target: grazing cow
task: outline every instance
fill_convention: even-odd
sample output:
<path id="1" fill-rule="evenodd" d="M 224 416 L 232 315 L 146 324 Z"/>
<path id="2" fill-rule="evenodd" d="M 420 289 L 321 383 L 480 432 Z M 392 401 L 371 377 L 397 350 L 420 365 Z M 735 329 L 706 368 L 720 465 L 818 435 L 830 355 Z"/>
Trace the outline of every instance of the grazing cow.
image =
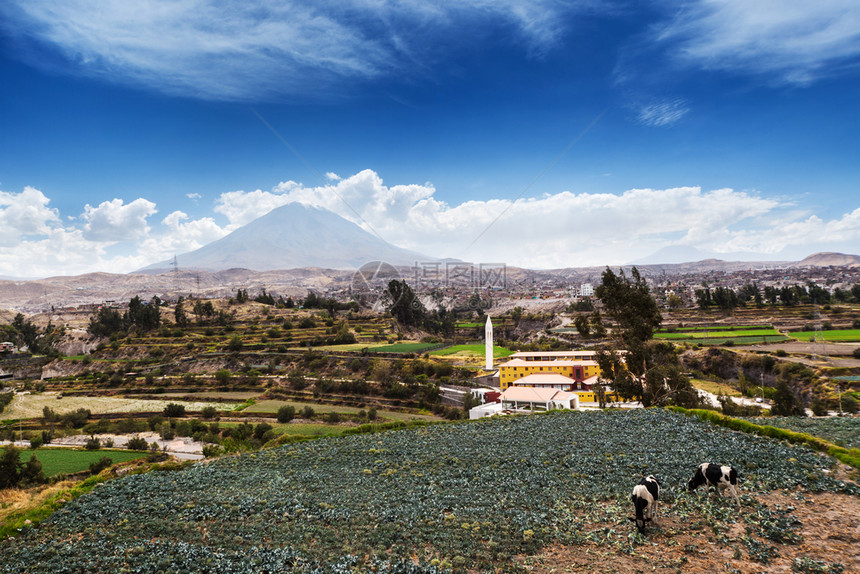
<path id="1" fill-rule="evenodd" d="M 631 497 L 635 510 L 635 518 L 628 518 L 635 522 L 639 532 L 644 534 L 645 526 L 646 522 L 651 521 L 656 515 L 660 490 L 661 488 L 659 483 L 653 475 L 649 475 L 641 480 L 634 488 Z"/>
<path id="2" fill-rule="evenodd" d="M 738 483 L 738 475 L 737 470 L 729 466 L 722 466 L 712 463 L 702 463 L 698 467 L 694 476 L 688 483 L 688 489 L 692 491 L 703 485 L 714 486 L 719 496 L 723 489 L 728 488 L 738 505 L 740 505 L 737 489 Z"/>

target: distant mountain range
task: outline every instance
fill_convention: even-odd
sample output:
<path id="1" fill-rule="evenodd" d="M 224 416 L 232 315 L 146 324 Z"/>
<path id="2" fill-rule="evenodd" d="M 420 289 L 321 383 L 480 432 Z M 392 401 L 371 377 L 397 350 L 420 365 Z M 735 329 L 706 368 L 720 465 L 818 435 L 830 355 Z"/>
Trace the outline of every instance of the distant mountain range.
<path id="1" fill-rule="evenodd" d="M 353 269 L 372 261 L 383 261 L 392 265 L 414 265 L 416 261 L 436 260 L 434 258 L 392 245 L 329 210 L 296 202 L 281 206 L 239 228 L 228 235 L 194 251 L 177 255 L 178 268 L 216 271 L 238 268 L 260 271 L 303 268 Z M 155 273 L 171 269 L 173 261 L 168 260 L 150 265 L 136 272 Z"/>

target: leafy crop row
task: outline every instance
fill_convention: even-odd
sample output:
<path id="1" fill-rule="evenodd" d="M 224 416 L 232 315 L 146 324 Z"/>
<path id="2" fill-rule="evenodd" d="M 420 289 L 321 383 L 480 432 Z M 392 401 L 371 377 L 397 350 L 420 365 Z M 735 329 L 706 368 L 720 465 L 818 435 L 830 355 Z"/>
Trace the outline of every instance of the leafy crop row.
<path id="1" fill-rule="evenodd" d="M 141 474 L 113 481 L 74 501 L 35 528 L 25 528 L 17 540 L 0 542 L 0 572 L 153 572 L 164 571 L 241 572 L 346 572 L 355 568 L 401 573 L 465 567 L 483 569 L 510 563 L 513 555 L 533 552 L 549 542 L 631 544 L 627 496 L 642 474 L 656 474 L 664 485 L 664 498 L 683 512 L 700 512 L 699 498 L 682 491 L 698 462 L 709 461 L 734 464 L 744 477 L 745 505 L 760 491 L 799 487 L 860 495 L 856 485 L 835 480 L 826 472 L 832 460 L 808 449 L 724 429 L 668 411 L 648 409 L 629 412 L 571 412 L 501 418 L 305 442 L 195 465 L 182 472 Z M 769 527 L 756 525 L 758 536 L 767 535 Z M 714 513 L 732 504 L 717 500 Z"/>

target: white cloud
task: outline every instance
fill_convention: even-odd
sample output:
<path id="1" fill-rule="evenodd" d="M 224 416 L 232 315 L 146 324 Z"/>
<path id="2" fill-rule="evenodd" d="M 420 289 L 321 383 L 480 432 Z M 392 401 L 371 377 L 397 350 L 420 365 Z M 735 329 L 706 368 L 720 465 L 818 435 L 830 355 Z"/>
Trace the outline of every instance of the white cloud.
<path id="1" fill-rule="evenodd" d="M 43 235 L 49 232 L 51 226 L 59 223 L 60 219 L 58 210 L 48 207 L 50 200 L 40 191 L 28 186 L 19 194 L 0 191 L 0 245 L 7 244 L 13 244 L 23 235 Z"/>
<path id="2" fill-rule="evenodd" d="M 677 57 L 686 63 L 703 68 L 745 72 L 775 76 L 782 82 L 793 84 L 807 84 L 822 76 L 828 75 L 860 56 L 860 3 L 853 0 L 760 0 L 753 2 L 745 0 L 700 1 L 685 3 L 681 12 L 667 25 L 658 31 L 658 41 L 676 43 Z"/>
<path id="3" fill-rule="evenodd" d="M 436 2 L 380 0 L 340 0 L 264 2 L 197 0 L 160 1 L 156 0 L 104 0 L 95 5 L 86 0 L 9 1 L 0 5 L 7 34 L 18 39 L 22 53 L 32 40 L 57 47 L 76 68 L 105 80 L 126 82 L 170 93 L 214 99 L 260 99 L 272 94 L 328 94 L 332 81 L 368 78 L 425 67 L 433 60 L 432 52 L 447 49 L 453 37 L 465 43 L 479 30 L 495 24 L 508 25 L 516 32 L 512 35 L 532 53 L 544 52 L 558 41 L 568 13 L 586 14 L 596 3 L 592 0 L 441 0 Z M 45 63 L 34 48 L 32 59 Z"/>
<path id="4" fill-rule="evenodd" d="M 198 200 L 202 198 L 202 195 L 198 193 L 190 193 L 186 194 L 186 197 L 196 202 Z"/>
<path id="5" fill-rule="evenodd" d="M 21 219 L 29 233 L 18 234 L 14 244 L 0 244 L 0 275 L 35 276 L 74 274 L 95 271 L 126 272 L 203 246 L 276 207 L 294 200 L 328 208 L 377 234 L 390 243 L 434 257 L 455 257 L 477 263 L 501 263 L 535 268 L 619 264 L 642 258 L 668 245 L 686 245 L 721 253 L 744 251 L 777 255 L 792 247 L 797 252 L 820 250 L 826 245 L 860 245 L 860 207 L 851 206 L 845 215 L 828 220 L 786 201 L 728 189 L 704 190 L 696 186 L 661 189 L 633 189 L 618 193 L 574 193 L 565 191 L 536 198 L 475 200 L 452 204 L 437 199 L 432 184 L 388 185 L 371 169 L 326 185 L 309 187 L 291 180 L 277 185 L 272 190 L 234 191 L 220 195 L 215 210 L 227 216 L 229 224 L 222 227 L 211 217 L 192 218 L 178 210 L 148 225 L 145 219 L 155 212 L 155 205 L 141 198 L 126 205 L 120 198 L 86 209 L 79 227 L 63 226 L 59 212 L 46 208 L 50 200 L 32 187 L 19 194 L 0 192 L 0 221 L 13 222 L 8 209 L 39 214 Z M 122 225 L 130 227 L 127 233 L 117 232 Z"/>
<path id="6" fill-rule="evenodd" d="M 86 223 L 84 227 L 84 237 L 89 240 L 109 242 L 139 239 L 146 236 L 149 232 L 149 228 L 146 219 L 157 211 L 154 203 L 143 198 L 139 198 L 126 205 L 122 199 L 116 198 L 110 201 L 101 202 L 96 208 L 87 204 L 81 217 Z"/>
<path id="7" fill-rule="evenodd" d="M 659 101 L 640 106 L 638 110 L 638 119 L 642 124 L 653 127 L 660 127 L 672 125 L 677 122 L 690 111 L 684 100 L 679 98 Z"/>
<path id="8" fill-rule="evenodd" d="M 834 242 L 860 238 L 860 211 L 832 222 L 804 221 L 791 204 L 729 189 L 704 191 L 697 187 L 658 189 L 632 189 L 619 194 L 572 193 L 566 191 L 534 199 L 469 201 L 454 205 L 436 199 L 433 185 L 385 185 L 381 177 L 372 170 L 366 170 L 333 184 L 309 188 L 290 180 L 269 191 L 238 191 L 222 194 L 215 209 L 229 217 L 232 226 L 242 225 L 282 204 L 297 201 L 325 207 L 381 236 L 390 243 L 436 257 L 456 257 L 466 260 L 503 262 L 520 266 L 541 267 L 617 264 L 645 256 L 669 244 L 682 244 L 719 252 L 742 250 L 776 253 L 786 245 L 816 244 L 825 229 Z"/>

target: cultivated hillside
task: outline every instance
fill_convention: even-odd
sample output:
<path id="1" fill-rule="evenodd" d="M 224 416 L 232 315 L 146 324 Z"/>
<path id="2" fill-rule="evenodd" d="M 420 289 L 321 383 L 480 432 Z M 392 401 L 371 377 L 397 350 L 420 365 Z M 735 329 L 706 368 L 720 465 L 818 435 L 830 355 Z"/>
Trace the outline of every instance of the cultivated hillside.
<path id="1" fill-rule="evenodd" d="M 181 472 L 154 472 L 117 479 L 70 503 L 37 528 L 25 529 L 17 539 L 0 541 L 0 572 L 118 571 L 343 572 L 355 569 L 397 573 L 453 571 L 515 571 L 518 564 L 538 573 L 565 566 L 593 572 L 649 571 L 656 567 L 705 572 L 717 564 L 733 572 L 790 571 L 798 563 L 821 572 L 860 571 L 856 522 L 860 487 L 834 477 L 834 460 L 805 449 L 760 437 L 736 433 L 659 409 L 629 412 L 572 412 L 501 418 L 466 424 L 446 424 L 393 432 L 318 440 L 197 464 Z M 741 509 L 729 499 L 687 493 L 683 487 L 700 461 L 732 462 L 744 478 Z M 659 515 L 642 538 L 633 528 L 629 492 L 643 474 L 655 474 L 665 487 Z"/>

